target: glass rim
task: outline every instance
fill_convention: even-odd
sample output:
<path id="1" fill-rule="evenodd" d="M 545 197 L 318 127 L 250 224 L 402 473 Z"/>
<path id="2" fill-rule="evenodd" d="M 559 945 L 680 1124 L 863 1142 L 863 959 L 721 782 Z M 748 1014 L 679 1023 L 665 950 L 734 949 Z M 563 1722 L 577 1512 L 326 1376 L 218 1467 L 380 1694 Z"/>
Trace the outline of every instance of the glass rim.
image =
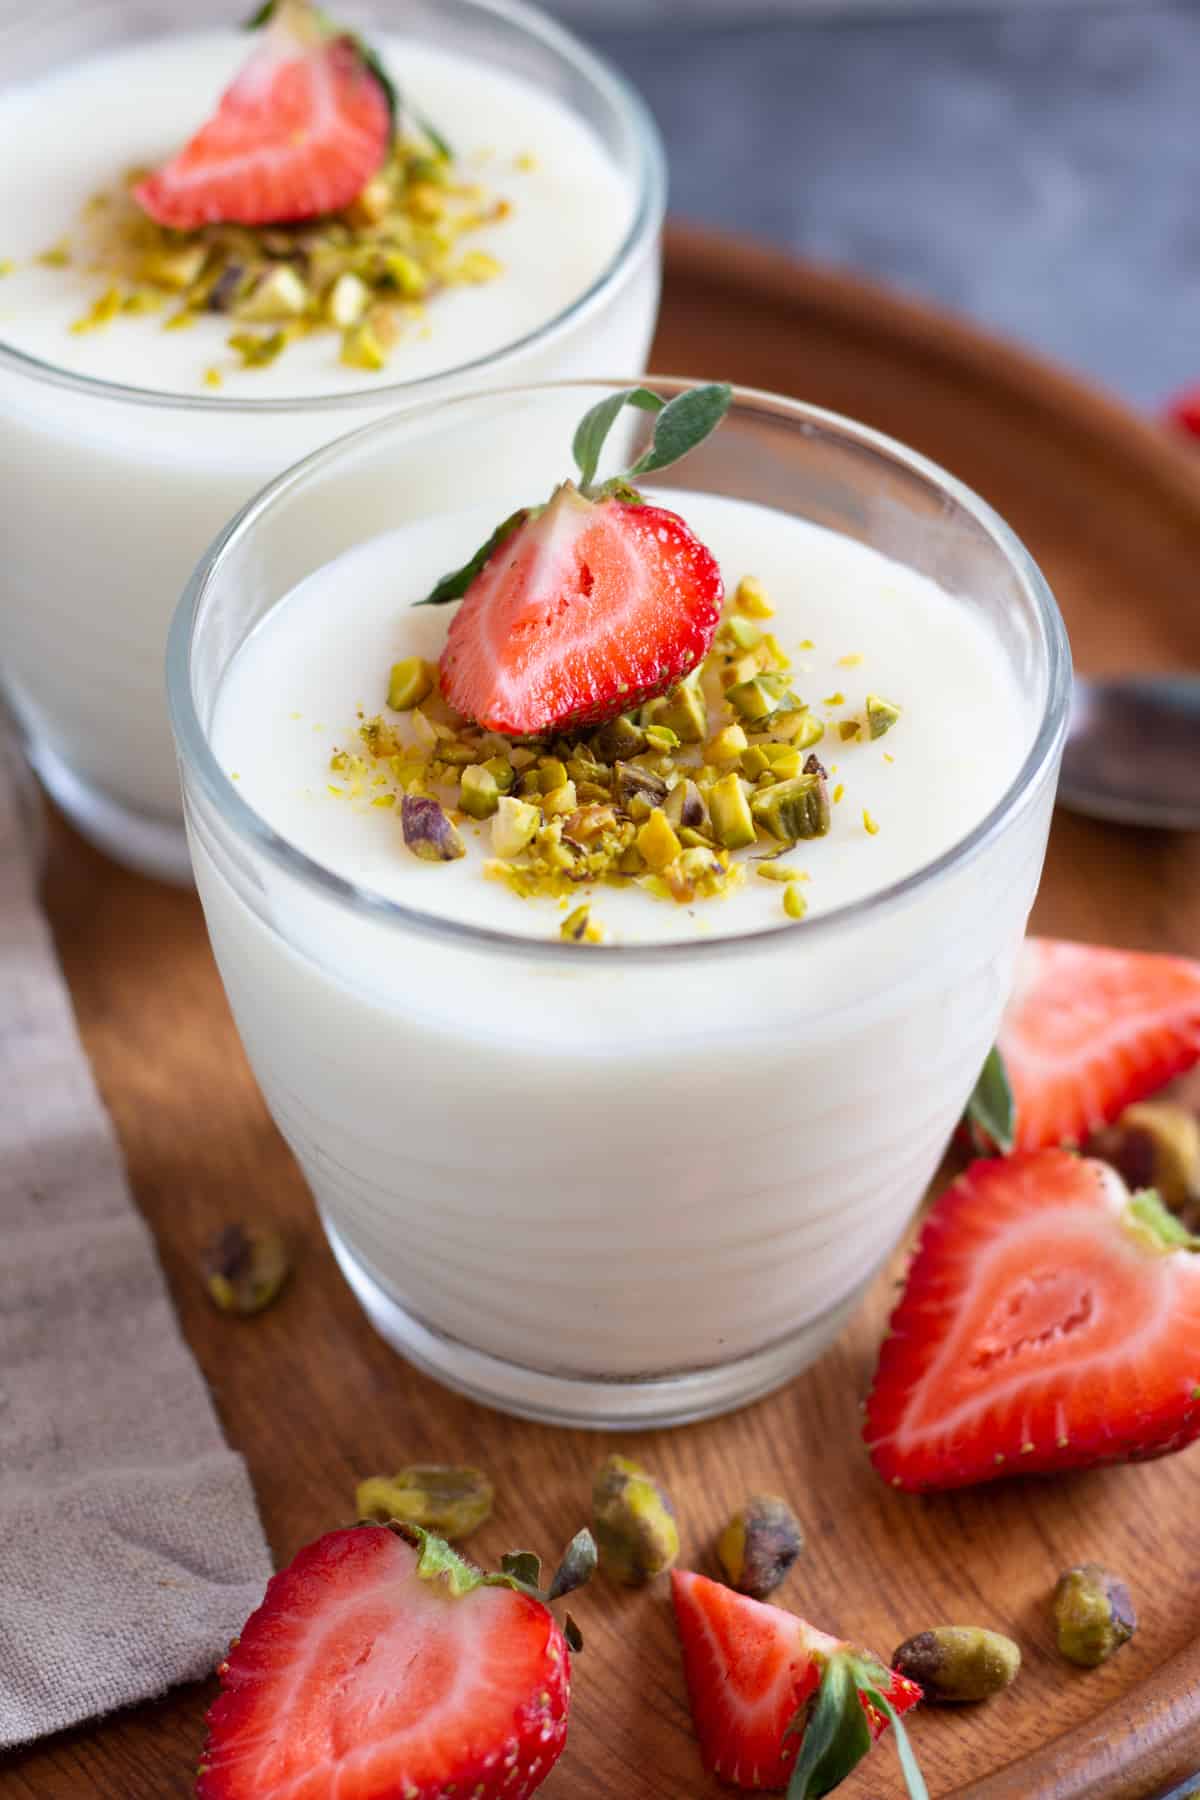
<path id="1" fill-rule="evenodd" d="M 733 957 L 798 940 L 787 927 L 772 925 L 716 937 L 591 946 L 554 937 L 542 939 L 450 918 L 387 898 L 344 877 L 292 844 L 252 807 L 220 765 L 194 704 L 191 681 L 191 651 L 200 608 L 226 557 L 295 486 L 367 438 L 380 436 L 429 409 L 412 407 L 374 421 L 313 453 L 269 484 L 228 523 L 194 571 L 173 614 L 167 645 L 166 674 L 168 706 L 180 761 L 239 839 L 349 912 L 406 932 L 519 957 L 627 964 Z M 986 501 L 935 462 L 887 435 L 830 410 L 754 388 L 734 386 L 734 410 L 767 411 L 771 416 L 817 427 L 881 455 L 934 485 L 980 525 L 1020 580 L 1034 607 L 1046 661 L 1046 699 L 1031 746 L 1002 795 L 973 827 L 933 859 L 881 889 L 804 920 L 803 943 L 822 942 L 871 917 L 896 910 L 916 894 L 973 861 L 1015 821 L 1035 797 L 1060 754 L 1067 727 L 1072 677 L 1071 653 L 1064 621 L 1047 581 L 1024 543 Z M 491 400 L 581 391 L 603 393 L 642 382 L 589 378 L 476 390 L 440 402 L 439 410 Z M 643 379 L 660 391 L 674 394 L 697 385 L 693 379 L 654 375 Z"/>
<path id="2" fill-rule="evenodd" d="M 608 102 L 630 131 L 638 153 L 637 202 L 629 228 L 607 264 L 584 291 L 551 318 L 498 349 L 423 377 L 314 396 L 237 397 L 147 388 L 70 370 L 16 348 L 0 334 L 0 369 L 39 383 L 122 404 L 176 411 L 258 416 L 299 412 L 348 412 L 381 405 L 406 406 L 433 395 L 443 383 L 502 370 L 506 363 L 551 342 L 591 314 L 637 270 L 645 253 L 661 233 L 666 211 L 668 182 L 666 154 L 654 117 L 636 89 L 615 67 L 566 27 L 527 0 L 459 0 L 515 27 L 568 62 Z"/>

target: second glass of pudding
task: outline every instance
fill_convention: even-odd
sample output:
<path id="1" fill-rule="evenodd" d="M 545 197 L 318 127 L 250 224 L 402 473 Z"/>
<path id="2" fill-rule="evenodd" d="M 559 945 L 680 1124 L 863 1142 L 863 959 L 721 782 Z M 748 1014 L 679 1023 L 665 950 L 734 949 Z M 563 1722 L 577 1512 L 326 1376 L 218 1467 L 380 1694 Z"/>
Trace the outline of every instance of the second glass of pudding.
<path id="1" fill-rule="evenodd" d="M 1042 866 L 1064 729 L 1071 663 L 1061 620 L 1037 567 L 1001 519 L 951 476 L 869 429 L 784 399 L 739 392 L 721 429 L 677 468 L 639 483 L 649 500 L 679 512 L 720 562 L 729 599 L 709 676 L 756 683 L 755 669 L 786 665 L 786 714 L 749 703 L 740 738 L 714 712 L 677 746 L 670 707 L 643 716 L 620 754 L 668 789 L 691 762 L 711 805 L 692 847 L 717 834 L 716 781 L 748 800 L 759 829 L 729 855 L 734 881 L 679 883 L 648 837 L 615 882 L 566 879 L 555 896 L 512 876 L 492 818 L 454 814 L 466 853 L 444 863 L 411 854 L 401 828 L 402 794 L 421 791 L 421 743 L 439 730 L 436 697 L 419 710 L 388 685 L 394 663 L 438 657 L 454 607 L 411 608 L 516 508 L 543 500 L 570 471 L 571 426 L 612 387 L 590 382 L 489 393 L 407 412 L 318 453 L 274 485 L 235 521 L 199 568 L 173 625 L 167 668 L 195 872 L 216 956 L 245 1046 L 272 1113 L 306 1173 L 339 1263 L 377 1329 L 410 1360 L 490 1404 L 531 1417 L 615 1427 L 683 1422 L 742 1404 L 794 1375 L 828 1345 L 898 1241 L 931 1178 L 993 1040 Z M 764 796 L 795 746 L 823 761 L 829 829 L 793 844 Z M 596 776 L 578 747 L 528 744 L 512 751 L 526 795 L 572 780 Z M 461 765 L 496 749 L 441 723 L 438 754 Z"/>
<path id="2" fill-rule="evenodd" d="M 399 337 L 384 368 L 371 366 L 379 338 L 364 334 L 342 359 L 337 331 L 313 331 L 273 357 L 273 339 L 303 299 L 330 305 L 328 222 L 256 236 L 284 273 L 274 290 L 239 261 L 235 233 L 155 234 L 114 273 L 108 253 L 130 166 L 160 164 L 202 123 L 257 41 L 238 29 L 250 0 L 197 9 L 178 0 L 69 0 L 0 25 L 0 681 L 42 781 L 77 826 L 111 855 L 160 877 L 188 879 L 188 861 L 161 672 L 169 616 L 188 573 L 222 524 L 274 475 L 385 407 L 482 385 L 643 367 L 656 318 L 665 176 L 658 134 L 636 95 L 580 42 L 521 0 L 372 0 L 349 20 L 379 51 L 400 92 L 402 134 L 415 148 L 400 224 L 419 241 L 414 257 L 391 241 L 390 216 L 356 215 L 357 248 L 390 258 L 386 312 Z M 336 304 L 356 309 L 363 294 L 350 282 Z M 450 161 L 431 153 L 448 139 Z"/>

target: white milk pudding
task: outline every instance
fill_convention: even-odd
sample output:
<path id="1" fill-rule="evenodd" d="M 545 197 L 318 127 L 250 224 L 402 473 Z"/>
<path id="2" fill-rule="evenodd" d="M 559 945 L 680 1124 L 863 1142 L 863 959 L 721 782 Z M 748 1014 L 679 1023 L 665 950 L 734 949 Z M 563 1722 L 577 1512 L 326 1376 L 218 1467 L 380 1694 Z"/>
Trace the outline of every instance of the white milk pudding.
<path id="1" fill-rule="evenodd" d="M 313 575 L 265 620 L 237 656 L 223 684 L 212 726 L 214 750 L 245 800 L 284 838 L 355 885 L 398 902 L 468 924 L 541 937 L 558 935 L 562 916 L 585 901 L 606 943 L 650 943 L 751 931 L 786 921 L 780 872 L 796 871 L 806 916 L 842 907 L 894 883 L 944 853 L 996 804 L 1026 755 L 1034 728 L 1031 713 L 986 625 L 928 579 L 844 537 L 772 510 L 711 495 L 656 489 L 653 502 L 679 512 L 718 558 L 741 640 L 771 633 L 790 660 L 790 681 L 810 715 L 803 743 L 826 767 L 831 819 L 829 833 L 786 847 L 764 830 L 753 846 L 732 852 L 741 881 L 719 894 L 678 903 L 630 878 L 617 885 L 569 880 L 562 896 L 523 896 L 499 876 L 491 823 L 458 813 L 466 854 L 436 867 L 404 847 L 391 756 L 372 758 L 360 735 L 361 719 L 381 719 L 399 744 L 401 776 L 413 782 L 419 725 L 385 704 L 388 669 L 402 657 L 438 660 L 452 609 L 413 606 L 495 523 L 482 511 L 427 520 L 361 545 Z M 756 735 L 735 734 L 724 756 L 715 713 L 700 745 L 657 756 L 652 746 L 629 765 L 675 783 L 695 758 L 723 777 L 757 767 Z M 741 576 L 755 577 L 774 614 L 756 621 L 738 610 L 735 593 Z M 900 716 L 872 739 L 867 696 L 892 702 Z M 733 637 L 723 639 L 713 661 L 741 660 Z M 762 738 L 773 754 L 789 746 Z"/>
<path id="2" fill-rule="evenodd" d="M 328 220 L 252 229 L 216 227 L 172 237 L 165 253 L 124 186 L 130 170 L 161 167 L 201 125 L 254 47 L 254 36 L 228 29 L 116 43 L 71 66 L 46 53 L 49 70 L 0 92 L 0 487 L 6 558 L 0 597 L 0 673 L 42 778 L 85 831 L 116 855 L 160 874 L 186 875 L 175 766 L 160 693 L 167 618 L 190 569 L 224 522 L 281 467 L 418 391 L 449 392 L 471 381 L 563 377 L 593 366 L 643 367 L 657 307 L 661 169 L 656 139 L 637 102 L 579 45 L 534 13 L 520 25 L 496 16 L 487 0 L 453 0 L 435 14 L 379 5 L 366 30 L 401 95 L 397 131 L 409 157 L 399 198 L 388 207 L 368 186 L 331 235 Z M 0 31 L 0 68 L 36 71 L 36 25 Z M 138 29 L 136 7 L 102 8 L 112 37 Z M 151 248 L 140 253 L 127 227 L 141 219 Z M 262 253 L 286 265 L 263 281 Z"/>
<path id="3" fill-rule="evenodd" d="M 243 1041 L 271 1111 L 303 1167 L 344 1272 L 388 1341 L 451 1384 L 520 1413 L 623 1427 L 707 1415 L 774 1387 L 824 1349 L 898 1239 L 935 1168 L 991 1045 L 1040 873 L 1065 715 L 1069 668 L 1060 622 L 1032 566 L 983 505 L 883 439 L 790 402 L 744 396 L 668 487 L 639 478 L 650 534 L 575 453 L 592 510 L 577 531 L 570 494 L 518 523 L 466 581 L 460 605 L 413 607 L 516 509 L 550 493 L 594 385 L 517 396 L 479 396 L 373 429 L 280 482 L 203 572 L 174 629 L 169 669 L 195 870 L 212 942 Z M 578 694 L 609 692 L 614 668 L 640 694 L 645 656 L 660 669 L 699 620 L 705 720 L 690 738 L 678 688 L 618 722 L 557 728 L 549 744 L 451 723 L 423 664 L 442 656 L 441 686 L 479 695 L 473 719 L 532 705 L 579 719 Z M 520 595 L 536 594 L 541 646 L 572 641 L 595 682 L 574 688 L 580 661 L 523 661 Z M 455 466 L 455 505 L 423 504 L 421 485 Z M 529 439 L 537 455 L 504 465 L 489 447 Z M 666 550 L 655 584 L 638 586 L 638 560 Z M 672 798 L 685 769 L 703 808 Z M 729 599 L 711 611 L 715 556 Z"/>

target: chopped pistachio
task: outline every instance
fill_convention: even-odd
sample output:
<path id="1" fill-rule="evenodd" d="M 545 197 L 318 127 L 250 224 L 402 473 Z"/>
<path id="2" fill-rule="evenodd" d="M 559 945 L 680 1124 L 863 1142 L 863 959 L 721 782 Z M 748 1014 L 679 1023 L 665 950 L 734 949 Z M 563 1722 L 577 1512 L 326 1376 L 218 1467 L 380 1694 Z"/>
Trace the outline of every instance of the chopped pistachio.
<path id="1" fill-rule="evenodd" d="M 375 1476 L 360 1483 L 356 1490 L 356 1511 L 359 1519 L 387 1523 L 395 1519 L 415 1525 L 451 1541 L 461 1541 L 480 1528 L 492 1515 L 495 1488 L 487 1476 L 477 1469 L 442 1465 L 419 1465 L 404 1469 L 392 1477 Z"/>
<path id="2" fill-rule="evenodd" d="M 505 794 L 510 793 L 516 782 L 516 774 L 511 762 L 506 755 L 497 755 L 488 759 L 483 766 L 491 775 L 500 793 Z"/>
<path id="3" fill-rule="evenodd" d="M 756 873 L 759 878 L 779 883 L 791 883 L 803 879 L 802 872 L 792 866 L 780 863 L 773 858 L 759 860 L 756 865 Z"/>
<path id="4" fill-rule="evenodd" d="M 869 810 L 864 808 L 862 818 L 864 827 L 868 834 L 872 836 L 878 834 L 880 827 Z"/>
<path id="5" fill-rule="evenodd" d="M 774 777 L 780 780 L 789 779 L 802 773 L 804 754 L 802 749 L 792 744 L 768 742 L 762 746 L 762 754 Z"/>
<path id="6" fill-rule="evenodd" d="M 577 791 L 573 781 L 566 780 L 543 794 L 542 801 L 542 811 L 547 818 L 569 815 L 576 810 L 578 803 Z M 543 782 L 547 779 L 543 771 Z"/>
<path id="7" fill-rule="evenodd" d="M 648 817 L 651 809 L 664 805 L 668 791 L 666 782 L 654 772 L 634 763 L 618 761 L 614 767 L 614 799 L 622 809 L 630 813 L 639 801 L 644 808 L 643 817 Z"/>
<path id="8" fill-rule="evenodd" d="M 629 715 L 621 715 L 603 724 L 592 736 L 592 745 L 596 755 L 608 763 L 618 764 L 623 761 L 627 761 L 644 750 L 646 746 L 646 739 L 641 727 Z"/>
<path id="9" fill-rule="evenodd" d="M 568 769 L 560 759 L 553 757 L 544 757 L 539 760 L 540 786 L 542 792 L 548 793 L 568 782 Z"/>
<path id="10" fill-rule="evenodd" d="M 822 703 L 827 706 L 839 706 L 845 704 L 845 695 L 841 691 L 837 691 L 831 695 L 826 697 Z"/>
<path id="11" fill-rule="evenodd" d="M 311 296 L 303 280 L 290 265 L 280 264 L 270 270 L 246 296 L 237 301 L 233 309 L 239 318 L 258 323 L 284 321 L 302 317 L 310 304 Z"/>
<path id="12" fill-rule="evenodd" d="M 521 854 L 531 843 L 540 826 L 540 814 L 538 808 L 525 802 L 505 796 L 500 798 L 492 825 L 492 845 L 496 856 L 511 861 Z"/>
<path id="13" fill-rule="evenodd" d="M 344 331 L 340 360 L 344 365 L 372 372 L 378 372 L 384 369 L 387 363 L 386 352 L 370 322 L 364 321 Z"/>
<path id="14" fill-rule="evenodd" d="M 748 748 L 740 758 L 741 771 L 747 779 L 755 781 L 772 767 L 764 746 L 755 745 Z"/>
<path id="15" fill-rule="evenodd" d="M 280 330 L 268 335 L 245 332 L 233 333 L 228 340 L 228 344 L 242 359 L 243 366 L 247 368 L 267 366 L 275 361 L 287 346 L 286 333 Z M 175 315 L 177 319 L 186 315 Z"/>
<path id="16" fill-rule="evenodd" d="M 592 922 L 590 907 L 587 903 L 576 908 L 564 919 L 560 928 L 560 936 L 567 941 L 594 944 L 602 942 L 602 934 L 598 926 Z"/>
<path id="17" fill-rule="evenodd" d="M 432 664 L 420 658 L 410 657 L 395 663 L 390 670 L 387 704 L 394 711 L 409 711 L 418 706 L 432 692 L 436 679 L 436 671 Z"/>
<path id="18" fill-rule="evenodd" d="M 437 800 L 427 796 L 415 796 L 406 794 L 402 801 L 402 830 L 405 843 L 412 853 L 423 860 L 441 862 L 456 860 L 466 854 L 465 843 Z"/>
<path id="19" fill-rule="evenodd" d="M 740 780 L 736 773 L 730 773 L 714 785 L 708 797 L 713 829 L 718 842 L 728 849 L 742 848 L 754 842 L 757 834 L 752 813 Z"/>
<path id="20" fill-rule="evenodd" d="M 762 640 L 763 635 L 759 627 L 749 619 L 734 614 L 727 617 L 723 622 L 718 633 L 718 642 L 731 644 L 738 652 L 745 653 L 756 648 Z"/>
<path id="21" fill-rule="evenodd" d="M 344 331 L 358 324 L 364 316 L 370 301 L 370 289 L 360 277 L 351 271 L 345 271 L 337 278 L 329 292 L 326 302 L 326 312 L 332 324 Z"/>
<path id="22" fill-rule="evenodd" d="M 861 665 L 864 659 L 861 653 L 851 653 L 838 658 L 838 666 L 848 668 L 856 667 Z"/>
<path id="23" fill-rule="evenodd" d="M 793 882 L 786 886 L 783 897 L 783 909 L 788 918 L 799 921 L 805 917 L 807 910 L 807 903 L 799 885 Z"/>
<path id="24" fill-rule="evenodd" d="M 382 259 L 382 268 L 388 282 L 407 299 L 418 299 L 424 296 L 429 286 L 429 278 L 426 272 L 412 256 L 398 250 L 392 250 L 385 253 Z"/>
<path id="25" fill-rule="evenodd" d="M 710 742 L 706 750 L 706 758 L 713 763 L 736 761 L 746 752 L 749 746 L 749 741 L 743 726 L 735 722 L 724 727 Z"/>
<path id="26" fill-rule="evenodd" d="M 638 832 L 636 841 L 637 847 L 648 867 L 659 874 L 680 855 L 682 847 L 663 809 L 655 808 L 647 821 Z"/>
<path id="27" fill-rule="evenodd" d="M 0 258 L 0 279 L 3 279 L 13 274 L 16 267 L 14 260 L 10 258 Z"/>
<path id="28" fill-rule="evenodd" d="M 756 577 L 747 576 L 740 581 L 734 594 L 734 606 L 743 613 L 753 618 L 763 619 L 774 616 L 774 609 L 770 603 L 763 585 Z"/>
<path id="29" fill-rule="evenodd" d="M 773 685 L 769 677 L 762 675 L 733 684 L 726 692 L 726 699 L 748 723 L 756 724 L 769 718 L 779 708 L 779 695 L 773 691 Z"/>
<path id="30" fill-rule="evenodd" d="M 1054 1594 L 1053 1611 L 1059 1653 L 1076 1665 L 1089 1668 L 1098 1667 L 1130 1640 L 1137 1628 L 1136 1614 L 1129 1591 L 1124 1582 L 1099 1565 L 1085 1564 L 1067 1571 L 1060 1577 Z"/>
<path id="31" fill-rule="evenodd" d="M 838 726 L 839 737 L 843 743 L 853 741 L 860 736 L 862 727 L 860 720 L 851 718 L 839 721 Z"/>
<path id="32" fill-rule="evenodd" d="M 687 828 L 696 831 L 703 830 L 708 823 L 708 813 L 702 796 L 695 782 L 687 778 L 680 778 L 671 788 L 666 798 L 663 809 L 668 820 L 676 829 Z"/>
<path id="33" fill-rule="evenodd" d="M 185 292 L 198 280 L 208 259 L 208 247 L 202 243 L 171 248 L 167 247 L 147 252 L 138 263 L 136 274 L 138 279 L 172 291 Z"/>
<path id="34" fill-rule="evenodd" d="M 806 710 L 799 722 L 791 741 L 799 750 L 807 750 L 823 739 L 825 728 L 823 722 L 810 711 Z"/>
<path id="35" fill-rule="evenodd" d="M 463 769 L 460 784 L 459 804 L 462 810 L 471 817 L 481 820 L 492 816 L 497 811 L 499 802 L 499 787 L 493 774 L 485 765 L 471 764 Z"/>
<path id="36" fill-rule="evenodd" d="M 679 684 L 668 694 L 649 702 L 642 708 L 640 719 L 642 727 L 657 726 L 664 727 L 674 734 L 678 743 L 697 743 L 703 740 L 707 727 L 707 710 L 698 671 Z"/>
<path id="37" fill-rule="evenodd" d="M 648 746 L 652 749 L 667 752 L 679 748 L 680 740 L 673 730 L 667 727 L 658 725 L 646 726 L 646 734 Z"/>
<path id="38" fill-rule="evenodd" d="M 829 801 L 823 779 L 817 774 L 802 774 L 794 778 L 777 783 L 755 794 L 751 803 L 752 817 L 780 841 L 789 842 L 825 835 L 830 829 Z"/>
<path id="39" fill-rule="evenodd" d="M 99 298 L 93 304 L 86 313 L 71 326 L 72 334 L 80 335 L 105 327 L 122 309 L 122 294 L 119 288 L 111 287 Z"/>
<path id="40" fill-rule="evenodd" d="M 210 1297 L 221 1311 L 248 1316 L 260 1312 L 278 1296 L 289 1273 L 290 1261 L 285 1243 L 277 1230 L 250 1223 L 235 1223 L 227 1226 L 208 1244 L 203 1255 L 203 1270 Z"/>
<path id="41" fill-rule="evenodd" d="M 901 715 L 901 708 L 877 695 L 868 694 L 866 700 L 866 713 L 869 736 L 873 741 L 883 737 L 898 720 Z"/>

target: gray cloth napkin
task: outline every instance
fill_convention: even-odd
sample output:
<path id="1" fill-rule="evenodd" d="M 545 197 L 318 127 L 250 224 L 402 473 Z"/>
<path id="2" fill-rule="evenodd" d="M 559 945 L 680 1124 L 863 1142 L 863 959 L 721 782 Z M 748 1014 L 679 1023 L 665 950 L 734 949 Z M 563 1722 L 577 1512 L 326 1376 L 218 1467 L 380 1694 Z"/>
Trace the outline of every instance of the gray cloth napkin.
<path id="1" fill-rule="evenodd" d="M 226 1446 L 200 1373 L 179 1332 L 149 1234 L 131 1199 L 111 1125 L 97 1095 L 34 889 L 35 833 L 16 764 L 0 729 L 0 1749 L 20 1744 L 208 1674 L 262 1594 L 271 1564 L 244 1463 Z"/>

